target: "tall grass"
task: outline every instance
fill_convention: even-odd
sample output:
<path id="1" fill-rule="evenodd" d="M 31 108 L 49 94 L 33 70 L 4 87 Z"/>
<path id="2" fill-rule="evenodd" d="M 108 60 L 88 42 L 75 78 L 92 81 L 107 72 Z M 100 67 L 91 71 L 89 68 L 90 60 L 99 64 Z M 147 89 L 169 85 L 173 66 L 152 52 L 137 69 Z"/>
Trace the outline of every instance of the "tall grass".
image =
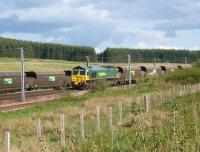
<path id="1" fill-rule="evenodd" d="M 161 80 L 163 80 L 167 82 L 177 83 L 184 84 L 190 84 L 199 83 L 200 81 L 200 69 L 198 68 L 188 68 L 186 69 L 178 70 L 174 72 L 170 72 L 165 75 L 161 77 Z"/>

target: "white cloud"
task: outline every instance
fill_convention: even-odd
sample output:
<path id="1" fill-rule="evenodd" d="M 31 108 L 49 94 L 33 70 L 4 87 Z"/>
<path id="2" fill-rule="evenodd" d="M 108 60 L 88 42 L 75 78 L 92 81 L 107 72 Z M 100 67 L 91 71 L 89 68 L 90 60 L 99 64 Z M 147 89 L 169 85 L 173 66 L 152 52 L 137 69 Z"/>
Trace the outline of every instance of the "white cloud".
<path id="1" fill-rule="evenodd" d="M 93 4 L 91 4 L 80 6 L 73 6 L 69 0 L 65 0 L 48 6 L 41 7 L 23 8 L 10 9 L 2 11 L 1 10 L 0 18 L 7 18 L 14 17 L 19 21 L 31 21 L 55 23 L 55 22 L 64 23 L 72 22 L 73 23 L 81 23 L 106 21 L 109 17 L 109 11 L 101 9 L 97 9 Z"/>
<path id="2" fill-rule="evenodd" d="M 33 1 L 21 0 L 9 0 L 11 1 L 2 0 L 0 3 L 0 31 L 2 36 L 11 36 L 17 38 L 37 41 L 54 42 L 67 44 L 88 45 L 95 47 L 98 51 L 106 48 L 107 47 L 135 47 L 144 48 L 163 47 L 198 48 L 199 44 L 199 40 L 198 36 L 200 27 L 200 2 L 197 0 L 175 0 L 151 0 L 153 1 L 145 0 L 93 0 L 42 0 L 44 1 L 37 0 Z M 188 36 L 191 40 L 186 40 Z"/>

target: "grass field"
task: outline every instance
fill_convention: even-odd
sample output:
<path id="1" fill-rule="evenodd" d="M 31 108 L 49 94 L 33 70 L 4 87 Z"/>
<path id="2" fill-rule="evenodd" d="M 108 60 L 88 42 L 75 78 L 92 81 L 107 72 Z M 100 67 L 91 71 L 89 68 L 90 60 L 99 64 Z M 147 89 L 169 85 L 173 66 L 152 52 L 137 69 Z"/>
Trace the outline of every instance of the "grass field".
<path id="1" fill-rule="evenodd" d="M 72 68 L 72 67 L 83 64 L 84 63 L 74 62 L 59 60 L 54 60 L 36 59 L 26 59 L 25 62 L 25 70 L 28 71 L 48 71 L 46 70 L 53 71 L 61 71 Z M 19 59 L 11 58 L 0 58 L 0 71 L 20 71 L 20 61 Z"/>
<path id="2" fill-rule="evenodd" d="M 25 70 L 28 71 L 62 71 L 68 69 L 70 69 L 78 65 L 86 65 L 86 63 L 82 62 L 76 62 L 60 60 L 56 60 L 40 59 L 25 59 Z M 20 71 L 20 59 L 12 58 L 0 58 L 0 71 Z M 126 65 L 128 64 L 112 64 L 92 63 L 89 65 L 112 65 L 117 66 Z M 150 63 L 134 63 L 133 66 L 143 65 L 146 66 L 154 66 L 154 64 Z M 160 64 L 159 62 L 157 65 L 165 65 L 172 66 L 177 64 L 164 63 Z M 183 65 L 186 66 L 190 66 L 188 65 Z"/>

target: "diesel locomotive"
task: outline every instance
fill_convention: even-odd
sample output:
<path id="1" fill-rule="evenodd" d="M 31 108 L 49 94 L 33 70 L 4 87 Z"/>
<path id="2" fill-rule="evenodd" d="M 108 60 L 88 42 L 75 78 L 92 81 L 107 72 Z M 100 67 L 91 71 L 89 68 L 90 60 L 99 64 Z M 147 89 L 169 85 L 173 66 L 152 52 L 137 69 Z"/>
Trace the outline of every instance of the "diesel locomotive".
<path id="1" fill-rule="evenodd" d="M 118 68 L 113 66 L 78 66 L 74 68 L 73 67 L 72 78 L 72 86 L 78 88 L 90 88 L 90 85 L 97 80 L 103 79 L 112 83 L 113 84 L 119 80 L 119 75 Z"/>

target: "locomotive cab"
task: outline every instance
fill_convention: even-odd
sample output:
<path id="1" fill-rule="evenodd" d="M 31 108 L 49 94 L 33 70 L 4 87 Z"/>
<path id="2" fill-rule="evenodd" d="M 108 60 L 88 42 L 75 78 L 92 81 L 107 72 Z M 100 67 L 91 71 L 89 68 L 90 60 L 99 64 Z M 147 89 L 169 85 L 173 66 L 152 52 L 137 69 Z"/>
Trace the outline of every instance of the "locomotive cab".
<path id="1" fill-rule="evenodd" d="M 89 79 L 89 75 L 88 68 L 90 67 L 77 66 L 79 67 L 75 67 L 72 71 L 72 85 L 85 85 L 87 80 Z"/>

